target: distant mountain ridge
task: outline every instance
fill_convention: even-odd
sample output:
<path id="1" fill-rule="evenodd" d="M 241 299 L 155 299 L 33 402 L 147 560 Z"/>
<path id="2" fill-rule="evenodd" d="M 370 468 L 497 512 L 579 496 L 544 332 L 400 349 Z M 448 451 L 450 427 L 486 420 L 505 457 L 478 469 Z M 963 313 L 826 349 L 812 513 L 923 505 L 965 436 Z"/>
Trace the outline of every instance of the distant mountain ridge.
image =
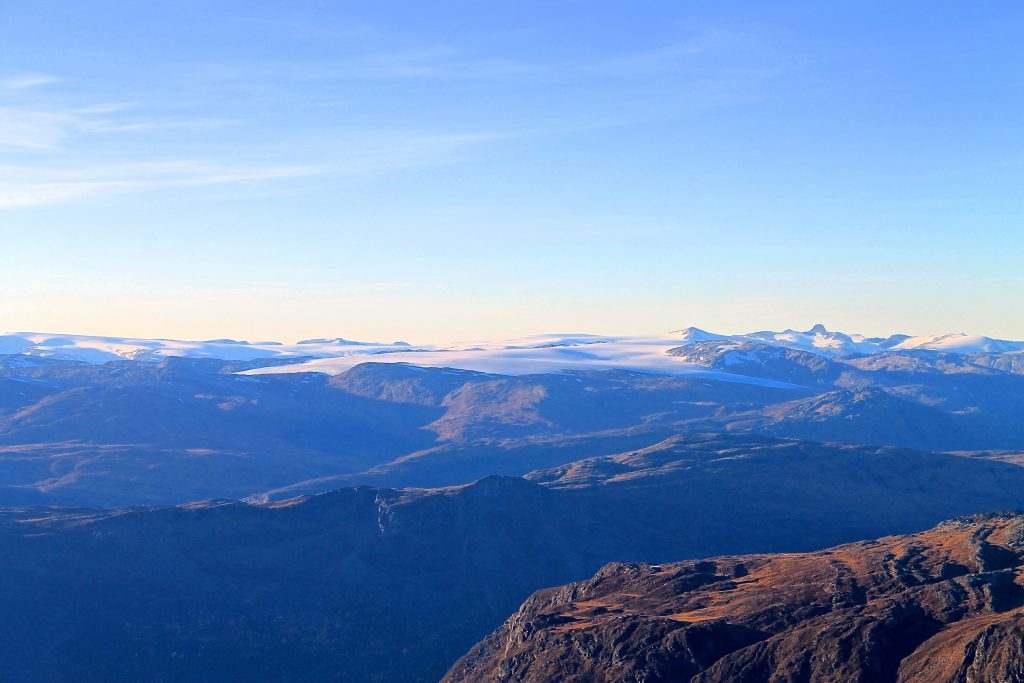
<path id="1" fill-rule="evenodd" d="M 830 357 L 841 357 L 882 353 L 893 351 L 938 351 L 950 353 L 1010 353 L 1024 350 L 1024 342 L 994 339 L 986 336 L 955 333 L 927 336 L 913 336 L 905 334 L 896 334 L 886 337 L 867 337 L 863 335 L 831 331 L 820 323 L 805 331 L 788 329 L 781 332 L 765 331 L 736 335 L 719 335 L 692 327 L 680 330 L 679 334 L 686 342 L 719 341 L 725 340 L 755 342 L 767 345 L 806 351 Z"/>
<path id="2" fill-rule="evenodd" d="M 581 334 L 543 334 L 509 339 L 414 345 L 401 341 L 387 343 L 349 340 L 343 337 L 308 339 L 292 344 L 270 341 L 251 342 L 228 339 L 197 341 L 22 332 L 0 335 L 0 354 L 16 354 L 92 363 L 120 360 L 158 361 L 169 356 L 208 358 L 237 361 L 286 360 L 297 362 L 296 366 L 278 366 L 277 371 L 315 371 L 336 374 L 356 364 L 358 356 L 388 354 L 379 360 L 512 374 L 607 368 L 685 373 L 683 362 L 665 360 L 664 353 L 672 348 L 702 342 L 746 342 L 813 353 L 831 358 L 909 351 L 933 351 L 955 354 L 1008 354 L 1024 352 L 1024 341 L 1012 341 L 962 333 L 921 336 L 897 334 L 882 338 L 831 331 L 820 323 L 807 330 L 761 331 L 728 336 L 690 327 L 666 334 L 641 336 L 616 336 Z"/>
<path id="3" fill-rule="evenodd" d="M 349 362 L 353 366 L 337 373 L 288 372 L 309 364 L 286 357 L 234 360 L 180 357 L 89 363 L 23 354 L 0 355 L 0 504 L 91 505 L 165 504 L 212 497 L 274 499 L 349 485 L 440 486 L 463 484 L 491 473 L 514 476 L 584 457 L 649 445 L 674 434 L 739 433 L 941 451 L 1024 450 L 1024 353 L 964 354 L 919 350 L 836 357 L 748 340 L 678 339 L 607 341 L 579 336 L 533 339 L 543 345 L 531 348 L 522 339 L 497 351 L 376 353 L 315 360 L 311 363 Z M 430 365 L 472 359 L 482 352 L 485 361 L 517 370 L 508 374 Z M 428 365 L 387 361 L 402 356 L 428 358 Z M 601 359 L 620 358 L 622 368 Z M 219 341 L 226 348 L 248 348 Z"/>

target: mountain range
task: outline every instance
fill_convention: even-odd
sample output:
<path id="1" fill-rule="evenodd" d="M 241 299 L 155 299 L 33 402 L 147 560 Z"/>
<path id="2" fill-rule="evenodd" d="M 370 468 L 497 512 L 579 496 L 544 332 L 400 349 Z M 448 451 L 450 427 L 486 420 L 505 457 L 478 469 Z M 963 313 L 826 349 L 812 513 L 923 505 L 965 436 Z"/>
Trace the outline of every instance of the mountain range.
<path id="1" fill-rule="evenodd" d="M 670 333 L 646 336 L 615 336 L 584 334 L 543 334 L 509 339 L 464 341 L 446 344 L 411 344 L 403 341 L 387 342 L 352 341 L 343 337 L 308 339 L 289 344 L 273 341 L 247 341 L 227 339 L 196 341 L 24 332 L 0 334 L 0 353 L 96 363 L 122 359 L 154 362 L 167 357 L 213 358 L 238 361 L 269 360 L 308 361 L 302 371 L 309 369 L 335 373 L 352 366 L 352 356 L 389 354 L 387 361 L 521 374 L 568 369 L 672 369 L 685 373 L 678 363 L 664 363 L 659 354 L 667 347 L 707 341 L 736 341 L 807 351 L 829 357 L 844 357 L 906 351 L 935 351 L 947 353 L 999 355 L 1024 351 L 1024 342 L 994 339 L 986 336 L 955 333 L 927 336 L 896 334 L 881 338 L 831 331 L 819 323 L 806 331 L 763 331 L 727 336 L 690 327 Z M 317 364 L 313 359 L 332 359 Z"/>
<path id="2" fill-rule="evenodd" d="M 0 355 L 0 505 L 51 504 L 96 506 L 177 503 L 213 497 L 269 499 L 357 484 L 394 487 L 461 485 L 490 474 L 516 476 L 584 457 L 649 446 L 673 434 L 738 433 L 939 451 L 1024 450 L 1024 368 L 1020 351 L 977 353 L 908 349 L 902 335 L 881 340 L 830 333 L 819 327 L 804 333 L 757 333 L 740 338 L 723 338 L 690 329 L 653 341 L 554 336 L 463 351 L 382 351 L 380 347 L 335 340 L 315 340 L 283 349 L 335 347 L 350 355 L 309 360 L 281 355 L 240 360 L 161 354 L 167 351 L 204 354 L 257 346 L 216 340 L 198 348 L 164 341 L 160 351 L 100 363 L 43 355 L 45 349 L 78 348 L 96 338 L 18 336 L 36 344 L 24 353 Z M 845 343 L 875 350 L 868 355 L 836 356 Z M 510 369 L 508 374 L 473 369 L 481 360 Z M 453 367 L 435 367 L 441 356 Z M 543 357 L 545 371 L 533 372 Z"/>
<path id="3" fill-rule="evenodd" d="M 888 533 L 916 531 L 957 515 L 1024 506 L 1024 468 L 999 461 L 888 448 L 834 445 L 754 436 L 674 436 L 652 447 L 591 458 L 514 477 L 487 477 L 469 485 L 433 489 L 343 488 L 322 494 L 257 505 L 221 500 L 176 506 L 104 509 L 31 507 L 0 511 L 0 665 L 11 680 L 197 681 L 242 680 L 436 681 L 473 644 L 499 625 L 535 590 L 587 578 L 608 562 L 668 562 L 726 554 L 806 551 Z M 564 680 L 514 675 L 506 680 Z M 460 680 L 490 680 L 487 675 L 466 676 Z"/>
<path id="4" fill-rule="evenodd" d="M 823 651 L 833 652 L 834 680 L 897 680 L 908 656 L 921 657 L 915 670 L 937 675 L 923 648 L 929 639 L 971 638 L 979 619 L 1002 613 L 988 556 L 1019 551 L 1002 529 L 1017 529 L 1013 516 L 949 524 L 916 540 L 863 543 L 847 553 L 839 589 L 825 581 L 825 547 L 888 535 L 914 533 L 958 516 L 1024 507 L 1024 344 L 965 335 L 866 337 L 813 329 L 723 336 L 692 328 L 650 337 L 550 335 L 442 346 L 313 339 L 290 345 L 219 340 L 188 342 L 20 333 L 0 337 L 0 613 L 0 669 L 16 681 L 113 681 L 294 680 L 380 681 L 493 680 L 614 680 L 821 680 Z M 774 621 L 751 607 L 774 595 L 771 581 L 744 582 L 739 565 L 801 576 L 814 597 L 783 582 Z M 893 627 L 914 635 L 887 650 L 871 639 L 886 632 L 892 600 L 923 616 Z M 851 622 L 864 630 L 815 649 L 802 634 Z M 982 559 L 968 561 L 945 530 L 970 528 Z M 945 614 L 917 589 L 940 586 L 959 601 Z M 698 602 L 725 606 L 690 620 Z M 977 670 L 1000 672 L 1000 654 Z M 821 601 L 834 593 L 846 596 L 829 608 Z M 932 543 L 936 551 L 903 552 Z"/>

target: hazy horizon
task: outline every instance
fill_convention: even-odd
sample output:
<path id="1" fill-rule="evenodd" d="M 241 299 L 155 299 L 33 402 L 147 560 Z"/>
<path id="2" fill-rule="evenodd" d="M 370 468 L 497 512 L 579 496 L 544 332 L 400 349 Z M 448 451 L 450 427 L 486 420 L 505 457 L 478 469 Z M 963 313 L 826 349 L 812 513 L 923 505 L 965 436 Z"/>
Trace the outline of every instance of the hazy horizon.
<path id="1" fill-rule="evenodd" d="M 922 339 L 943 337 L 949 335 L 966 335 L 970 337 L 995 337 L 977 331 L 965 330 L 952 330 L 925 332 L 901 330 L 884 331 L 874 334 L 852 329 L 842 329 L 819 321 L 812 324 L 778 327 L 770 330 L 766 328 L 743 328 L 734 324 L 729 328 L 711 328 L 706 326 L 689 324 L 658 330 L 634 330 L 612 332 L 578 329 L 536 329 L 486 337 L 451 337 L 427 338 L 411 330 L 405 334 L 359 337 L 343 334 L 317 334 L 295 337 L 286 337 L 210 335 L 201 337 L 177 337 L 159 334 L 149 335 L 119 334 L 113 331 L 95 333 L 60 329 L 0 329 L 0 337 L 21 334 L 76 338 L 105 338 L 115 340 L 155 340 L 201 342 L 216 342 L 221 341 L 254 345 L 281 344 L 285 346 L 293 346 L 312 341 L 328 341 L 338 339 L 359 343 L 384 344 L 399 343 L 440 348 L 447 346 L 463 347 L 479 343 L 511 342 L 518 341 L 533 343 L 538 339 L 552 337 L 594 336 L 611 339 L 620 338 L 650 339 L 660 337 L 672 338 L 689 327 L 709 333 L 740 337 L 759 332 L 813 332 L 812 328 L 823 325 L 828 333 L 838 333 L 856 337 L 884 339 L 901 334 Z M 1005 339 L 1010 342 L 1023 340 Z"/>

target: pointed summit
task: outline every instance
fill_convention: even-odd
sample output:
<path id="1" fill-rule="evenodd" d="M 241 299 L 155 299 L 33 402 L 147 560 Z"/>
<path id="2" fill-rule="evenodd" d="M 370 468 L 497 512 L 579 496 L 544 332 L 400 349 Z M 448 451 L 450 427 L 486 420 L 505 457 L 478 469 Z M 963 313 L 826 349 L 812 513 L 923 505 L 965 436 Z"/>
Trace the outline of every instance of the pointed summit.
<path id="1" fill-rule="evenodd" d="M 715 340 L 725 338 L 720 335 L 708 332 L 699 328 L 691 326 L 683 329 L 671 331 L 671 334 L 678 334 L 683 341 L 693 342 Z"/>
<path id="2" fill-rule="evenodd" d="M 828 331 L 824 324 L 819 323 L 814 325 L 811 329 L 807 331 L 807 334 L 819 334 L 821 335 L 828 334 Z"/>

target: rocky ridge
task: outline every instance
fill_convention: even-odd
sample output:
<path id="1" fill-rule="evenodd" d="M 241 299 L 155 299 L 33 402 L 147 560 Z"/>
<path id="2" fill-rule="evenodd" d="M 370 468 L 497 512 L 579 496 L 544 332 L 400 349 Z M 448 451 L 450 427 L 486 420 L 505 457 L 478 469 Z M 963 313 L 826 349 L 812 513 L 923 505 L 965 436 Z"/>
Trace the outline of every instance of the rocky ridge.
<path id="1" fill-rule="evenodd" d="M 502 626 L 454 665 L 443 681 L 589 681 L 691 681 L 695 683 L 785 681 L 1016 682 L 1024 679 L 1024 515 L 1008 513 L 957 519 L 920 533 L 849 544 L 818 552 L 737 556 L 659 565 L 614 563 L 603 567 L 592 579 L 536 593 Z"/>

